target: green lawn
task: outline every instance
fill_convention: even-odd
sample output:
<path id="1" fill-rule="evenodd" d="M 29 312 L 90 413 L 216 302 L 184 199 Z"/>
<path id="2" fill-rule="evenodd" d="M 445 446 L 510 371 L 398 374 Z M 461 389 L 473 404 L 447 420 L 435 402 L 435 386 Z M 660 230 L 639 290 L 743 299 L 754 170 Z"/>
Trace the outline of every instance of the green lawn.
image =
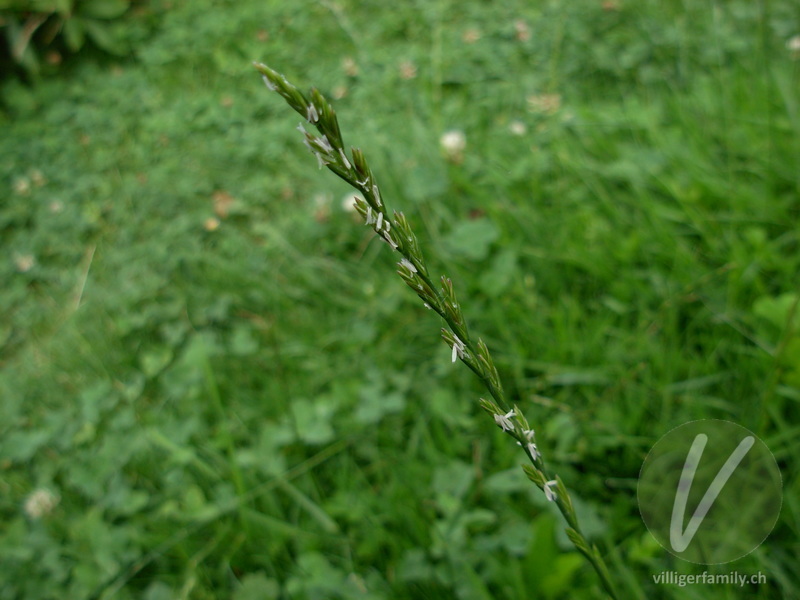
<path id="1" fill-rule="evenodd" d="M 563 534 L 564 520 L 519 468 L 524 455 L 477 404 L 486 391 L 440 339 L 441 323 L 394 274 L 396 259 L 343 204 L 348 188 L 309 156 L 297 131 L 298 116 L 266 89 L 250 63 L 257 59 L 333 99 L 347 144 L 363 148 L 389 202 L 412 222 L 432 271 L 452 278 L 471 328 L 488 343 L 507 391 L 535 427 L 540 448 L 572 492 L 585 532 L 600 547 L 624 599 L 798 598 L 800 541 L 800 52 L 790 42 L 800 31 L 800 7 L 791 0 L 770 0 L 424 2 L 231 0 L 175 0 L 129 58 L 116 59 L 86 50 L 31 86 L 8 76 L 0 91 L 0 597 L 12 599 L 456 599 L 603 598 L 597 577 Z M 761 547 L 737 562 L 707 567 L 678 560 L 659 546 L 642 523 L 636 501 L 637 477 L 646 453 L 669 429 L 702 418 L 727 419 L 755 431 L 774 453 L 784 477 L 781 520 Z M 768 583 L 754 587 L 655 585 L 653 576 L 663 572 L 765 574 Z M 461 156 L 447 156 L 440 136 L 455 129 L 467 139 Z"/>

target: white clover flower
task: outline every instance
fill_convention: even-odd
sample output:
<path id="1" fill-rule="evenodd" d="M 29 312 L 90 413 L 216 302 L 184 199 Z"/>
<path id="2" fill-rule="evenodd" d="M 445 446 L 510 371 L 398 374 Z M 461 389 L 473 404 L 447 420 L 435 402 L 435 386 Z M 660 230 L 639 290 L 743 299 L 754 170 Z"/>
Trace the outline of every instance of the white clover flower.
<path id="1" fill-rule="evenodd" d="M 800 35 L 795 35 L 786 42 L 786 48 L 791 52 L 796 55 L 800 55 Z"/>
<path id="2" fill-rule="evenodd" d="M 356 205 L 358 199 L 364 200 L 363 196 L 360 193 L 354 192 L 347 194 L 342 198 L 341 205 L 342 209 L 346 212 L 352 213 L 356 211 Z"/>
<path id="3" fill-rule="evenodd" d="M 330 194 L 324 192 L 320 192 L 315 194 L 312 199 L 312 203 L 316 209 L 327 209 L 332 199 Z"/>
<path id="4" fill-rule="evenodd" d="M 60 500 L 59 496 L 44 488 L 40 488 L 31 493 L 25 500 L 23 509 L 30 519 L 37 519 L 50 513 L 56 507 Z"/>
<path id="5" fill-rule="evenodd" d="M 557 499 L 557 495 L 553 488 L 555 488 L 558 484 L 557 480 L 552 480 L 545 483 L 544 490 L 546 497 L 548 501 L 553 502 Z"/>
<path id="6" fill-rule="evenodd" d="M 34 186 L 39 187 L 45 185 L 46 179 L 43 173 L 38 169 L 32 169 L 29 173 L 30 179 Z"/>
<path id="7" fill-rule="evenodd" d="M 25 177 L 20 177 L 15 179 L 12 186 L 15 192 L 20 195 L 25 196 L 29 194 L 31 190 L 31 183 L 29 179 Z"/>
<path id="8" fill-rule="evenodd" d="M 518 120 L 514 120 L 509 123 L 509 130 L 512 135 L 519 136 L 524 136 L 527 132 L 527 127 L 524 122 Z"/>
<path id="9" fill-rule="evenodd" d="M 511 420 L 516 414 L 513 409 L 504 415 L 494 415 L 494 419 L 497 425 L 501 427 L 505 431 L 511 431 L 515 428 Z"/>
<path id="10" fill-rule="evenodd" d="M 463 152 L 466 147 L 466 136 L 461 130 L 449 130 L 442 135 L 440 139 L 440 146 L 444 153 L 447 159 L 453 162 L 460 162 L 463 157 Z"/>
<path id="11" fill-rule="evenodd" d="M 29 253 L 23 254 L 19 254 L 15 253 L 13 258 L 15 266 L 18 272 L 24 273 L 30 271 L 36 264 L 36 259 L 34 255 Z"/>
<path id="12" fill-rule="evenodd" d="M 359 71 L 358 65 L 352 57 L 345 57 L 342 61 L 342 67 L 346 74 L 351 77 L 354 77 L 358 75 Z"/>

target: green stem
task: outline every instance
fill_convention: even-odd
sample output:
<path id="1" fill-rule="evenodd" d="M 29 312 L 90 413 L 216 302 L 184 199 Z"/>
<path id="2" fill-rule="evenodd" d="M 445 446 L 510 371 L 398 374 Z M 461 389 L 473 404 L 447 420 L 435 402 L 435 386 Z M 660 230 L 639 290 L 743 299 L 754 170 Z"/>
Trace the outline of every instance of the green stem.
<path id="1" fill-rule="evenodd" d="M 392 220 L 388 208 L 382 200 L 377 184 L 362 152 L 355 148 L 352 152 L 352 164 L 346 156 L 334 110 L 318 91 L 312 89 L 310 101 L 281 75 L 264 65 L 256 63 L 255 67 L 263 75 L 268 87 L 281 95 L 291 107 L 313 124 L 322 137 L 318 138 L 300 128 L 306 139 L 306 144 L 317 157 L 318 161 L 365 196 L 356 206 L 358 210 L 377 234 L 385 239 L 414 269 L 400 263 L 400 275 L 417 293 L 448 325 L 451 333 L 444 331 L 445 342 L 451 343 L 453 351 L 484 383 L 496 404 L 481 402 L 487 410 L 495 413 L 496 419 L 510 412 L 496 369 L 485 345 L 479 340 L 477 347 L 470 337 L 467 325 L 449 279 L 442 279 L 442 290 L 430 280 L 427 267 L 417 246 L 416 238 L 401 213 Z M 555 499 L 558 508 L 568 524 L 567 535 L 576 547 L 587 559 L 597 573 L 603 587 L 612 599 L 618 599 L 605 562 L 596 547 L 590 547 L 580 529 L 572 501 L 560 478 L 551 479 L 541 455 L 534 456 L 528 446 L 534 436 L 524 416 L 514 411 L 514 426 L 509 428 L 509 416 L 503 423 L 503 429 L 520 443 L 534 468 L 523 467 L 528 477 L 546 493 L 549 499 Z M 392 234 L 386 222 L 394 225 Z"/>
<path id="2" fill-rule="evenodd" d="M 247 491 L 241 470 L 236 462 L 235 447 L 226 416 L 224 407 L 211 363 L 208 357 L 204 352 L 203 357 L 203 368 L 209 393 L 212 399 L 212 403 L 220 421 L 220 434 L 227 456 L 232 478 L 237 495 L 241 500 L 246 497 Z M 244 511 L 244 504 L 240 503 L 238 511 L 239 519 L 244 530 L 249 534 L 249 523 Z"/>

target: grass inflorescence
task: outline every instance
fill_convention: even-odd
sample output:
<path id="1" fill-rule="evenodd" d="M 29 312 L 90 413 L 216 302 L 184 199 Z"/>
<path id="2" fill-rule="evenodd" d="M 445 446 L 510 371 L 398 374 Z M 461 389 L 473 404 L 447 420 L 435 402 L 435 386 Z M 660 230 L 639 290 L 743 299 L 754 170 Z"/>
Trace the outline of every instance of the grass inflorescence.
<path id="1" fill-rule="evenodd" d="M 442 275 L 438 285 L 432 281 L 416 237 L 403 212 L 390 211 L 361 149 L 352 147 L 350 160 L 344 147 L 337 117 L 328 100 L 315 88 L 306 96 L 282 75 L 264 64 L 256 63 L 255 67 L 261 74 L 268 89 L 276 92 L 318 132 L 319 136 L 309 133 L 301 123 L 298 127 L 307 147 L 316 158 L 320 167 L 324 166 L 362 193 L 355 200 L 355 207 L 364 220 L 387 245 L 401 256 L 396 273 L 419 297 L 427 308 L 438 314 L 449 327 L 442 330 L 442 338 L 452 349 L 452 363 L 459 359 L 483 381 L 494 400 L 480 399 L 480 405 L 493 416 L 496 424 L 522 447 L 530 462 L 524 470 L 529 479 L 542 490 L 549 501 L 555 502 L 568 524 L 567 535 L 576 548 L 590 561 L 608 594 L 613 598 L 617 597 L 602 555 L 596 546 L 592 547 L 581 532 L 578 518 L 566 487 L 560 478 L 550 476 L 542 454 L 536 443 L 534 431 L 516 404 L 511 408 L 503 390 L 499 375 L 487 346 L 482 339 L 473 340 L 450 278 Z"/>

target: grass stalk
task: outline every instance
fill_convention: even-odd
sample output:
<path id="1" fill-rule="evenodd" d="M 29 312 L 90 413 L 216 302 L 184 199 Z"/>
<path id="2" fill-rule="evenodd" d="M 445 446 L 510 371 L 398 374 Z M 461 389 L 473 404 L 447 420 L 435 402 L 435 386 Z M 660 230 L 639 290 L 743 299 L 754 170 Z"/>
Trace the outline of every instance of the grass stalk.
<path id="1" fill-rule="evenodd" d="M 363 197 L 356 199 L 356 209 L 379 238 L 400 256 L 397 273 L 420 298 L 426 307 L 440 316 L 447 326 L 441 330 L 442 337 L 452 351 L 452 361 L 460 360 L 482 380 L 490 394 L 490 399 L 480 399 L 480 406 L 491 414 L 496 424 L 521 446 L 530 464 L 523 465 L 524 473 L 545 495 L 548 500 L 555 503 L 567 523 L 566 532 L 570 540 L 591 565 L 608 595 L 615 600 L 618 596 L 602 555 L 596 546 L 591 546 L 581 531 L 572 501 L 562 480 L 548 469 L 536 442 L 535 433 L 518 407 L 510 403 L 506 397 L 496 368 L 488 348 L 482 340 L 471 335 L 451 280 L 444 276 L 436 282 L 430 274 L 416 237 L 403 213 L 389 210 L 382 196 L 377 180 L 361 150 L 353 147 L 348 157 L 334 108 L 316 88 L 305 94 L 280 74 L 262 63 L 253 63 L 269 90 L 277 92 L 317 133 L 309 133 L 302 123 L 298 126 L 306 146 L 316 158 L 320 167 L 324 166 L 361 193 Z"/>

